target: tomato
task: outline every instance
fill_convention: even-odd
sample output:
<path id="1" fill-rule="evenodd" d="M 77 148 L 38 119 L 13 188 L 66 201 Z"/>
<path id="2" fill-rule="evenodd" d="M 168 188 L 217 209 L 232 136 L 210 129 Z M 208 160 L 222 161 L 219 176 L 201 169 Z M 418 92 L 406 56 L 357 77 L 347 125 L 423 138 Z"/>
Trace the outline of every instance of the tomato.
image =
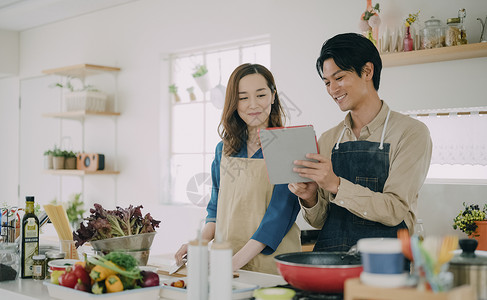
<path id="1" fill-rule="evenodd" d="M 60 285 L 67 287 L 74 288 L 78 281 L 78 278 L 75 273 L 71 271 L 67 271 L 67 272 L 63 274 L 59 277 L 59 281 Z"/>
<path id="2" fill-rule="evenodd" d="M 83 284 L 88 286 L 91 284 L 91 280 L 88 273 L 84 268 L 83 266 L 78 264 L 79 265 L 75 265 L 73 271 L 72 271 L 76 276 L 79 280 L 80 279 Z"/>

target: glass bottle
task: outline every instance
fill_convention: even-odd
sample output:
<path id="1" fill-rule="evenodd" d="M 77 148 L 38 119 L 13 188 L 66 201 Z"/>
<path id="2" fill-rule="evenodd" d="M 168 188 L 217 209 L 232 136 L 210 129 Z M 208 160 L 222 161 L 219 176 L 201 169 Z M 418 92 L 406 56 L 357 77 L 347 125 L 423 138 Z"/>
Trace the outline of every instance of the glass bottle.
<path id="1" fill-rule="evenodd" d="M 411 36 L 410 30 L 410 26 L 406 26 L 406 32 L 403 41 L 403 51 L 413 51 L 413 44 L 414 44 L 413 40 Z"/>
<path id="2" fill-rule="evenodd" d="M 424 240 L 425 234 L 424 228 L 423 225 L 423 220 L 421 219 L 417 219 L 414 229 L 415 230 L 415 234 L 419 236 L 418 237 L 421 241 Z"/>
<path id="3" fill-rule="evenodd" d="M 34 196 L 26 196 L 26 204 L 25 213 L 22 220 L 21 249 L 21 278 L 32 278 L 33 274 L 33 256 L 38 255 L 39 245 L 39 221 L 37 217 L 34 212 Z"/>
<path id="4" fill-rule="evenodd" d="M 460 35 L 459 44 L 466 44 L 468 43 L 467 39 L 466 28 L 465 30 L 464 20 L 466 16 L 466 12 L 465 8 L 463 8 L 458 11 L 458 16 L 460 20 L 460 24 L 459 27 L 460 31 Z"/>

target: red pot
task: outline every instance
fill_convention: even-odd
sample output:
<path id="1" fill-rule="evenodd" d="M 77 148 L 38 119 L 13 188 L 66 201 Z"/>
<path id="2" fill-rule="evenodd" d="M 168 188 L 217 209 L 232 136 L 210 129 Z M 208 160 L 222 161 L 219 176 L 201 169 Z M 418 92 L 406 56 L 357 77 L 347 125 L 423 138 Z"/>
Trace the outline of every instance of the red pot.
<path id="1" fill-rule="evenodd" d="M 308 291 L 327 293 L 343 293 L 345 280 L 349 278 L 359 277 L 363 269 L 360 258 L 360 256 L 348 255 L 344 252 L 296 252 L 277 255 L 275 258 L 279 272 L 286 281 L 291 285 L 296 288 Z"/>

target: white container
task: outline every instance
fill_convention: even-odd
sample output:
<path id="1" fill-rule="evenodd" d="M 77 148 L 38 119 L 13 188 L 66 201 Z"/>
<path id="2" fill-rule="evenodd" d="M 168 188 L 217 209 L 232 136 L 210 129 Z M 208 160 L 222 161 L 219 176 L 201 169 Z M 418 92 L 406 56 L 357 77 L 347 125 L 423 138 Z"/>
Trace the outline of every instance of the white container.
<path id="1" fill-rule="evenodd" d="M 232 260 L 233 251 L 229 243 L 223 243 L 213 242 L 210 252 L 210 262 L 209 285 L 209 299 L 232 299 L 232 283 L 233 279 Z"/>
<path id="2" fill-rule="evenodd" d="M 188 260 L 187 264 L 188 272 L 188 280 L 192 285 L 188 285 L 187 292 L 187 299 L 192 300 L 208 300 L 208 283 L 208 241 L 195 239 L 197 240 L 190 241 L 188 247 Z"/>
<path id="3" fill-rule="evenodd" d="M 64 94 L 64 96 L 66 111 L 76 111 L 80 110 L 87 111 L 102 112 L 106 111 L 107 96 L 105 93 L 92 91 L 77 91 L 75 92 L 68 92 Z"/>
<path id="4" fill-rule="evenodd" d="M 159 300 L 160 286 L 141 288 L 135 289 L 112 293 L 107 293 L 99 295 L 77 290 L 59 285 L 53 284 L 45 280 L 43 283 L 47 288 L 51 298 L 66 300 L 64 299 L 75 300 L 98 299 L 109 300 L 107 299 L 122 300 L 131 300 L 135 299 L 154 300 Z"/>

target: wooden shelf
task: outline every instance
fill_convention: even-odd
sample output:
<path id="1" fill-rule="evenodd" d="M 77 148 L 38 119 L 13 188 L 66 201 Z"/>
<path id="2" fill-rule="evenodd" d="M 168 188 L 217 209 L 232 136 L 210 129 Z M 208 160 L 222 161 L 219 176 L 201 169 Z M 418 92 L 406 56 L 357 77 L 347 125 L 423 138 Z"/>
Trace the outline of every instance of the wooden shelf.
<path id="1" fill-rule="evenodd" d="M 52 69 L 44 70 L 43 69 L 42 73 L 47 74 L 51 74 L 72 77 L 83 77 L 109 72 L 117 72 L 121 70 L 120 68 L 88 64 L 80 64 L 76 65 Z"/>
<path id="2" fill-rule="evenodd" d="M 56 170 L 52 169 L 54 170 L 44 170 L 44 173 L 53 175 L 74 176 L 95 175 L 117 175 L 121 172 L 117 171 L 102 170 L 94 171 L 81 170 L 73 169 L 60 169 Z"/>
<path id="3" fill-rule="evenodd" d="M 475 44 L 470 44 L 448 47 L 420 50 L 406 52 L 390 53 L 386 53 L 381 55 L 383 67 L 389 67 L 410 65 L 454 60 L 476 58 L 483 57 L 487 57 L 487 43 L 473 43 Z"/>
<path id="4" fill-rule="evenodd" d="M 67 111 L 69 112 L 48 113 L 42 114 L 43 117 L 55 118 L 72 119 L 83 119 L 90 116 L 120 116 L 120 113 L 116 112 L 106 112 L 84 111 Z"/>

